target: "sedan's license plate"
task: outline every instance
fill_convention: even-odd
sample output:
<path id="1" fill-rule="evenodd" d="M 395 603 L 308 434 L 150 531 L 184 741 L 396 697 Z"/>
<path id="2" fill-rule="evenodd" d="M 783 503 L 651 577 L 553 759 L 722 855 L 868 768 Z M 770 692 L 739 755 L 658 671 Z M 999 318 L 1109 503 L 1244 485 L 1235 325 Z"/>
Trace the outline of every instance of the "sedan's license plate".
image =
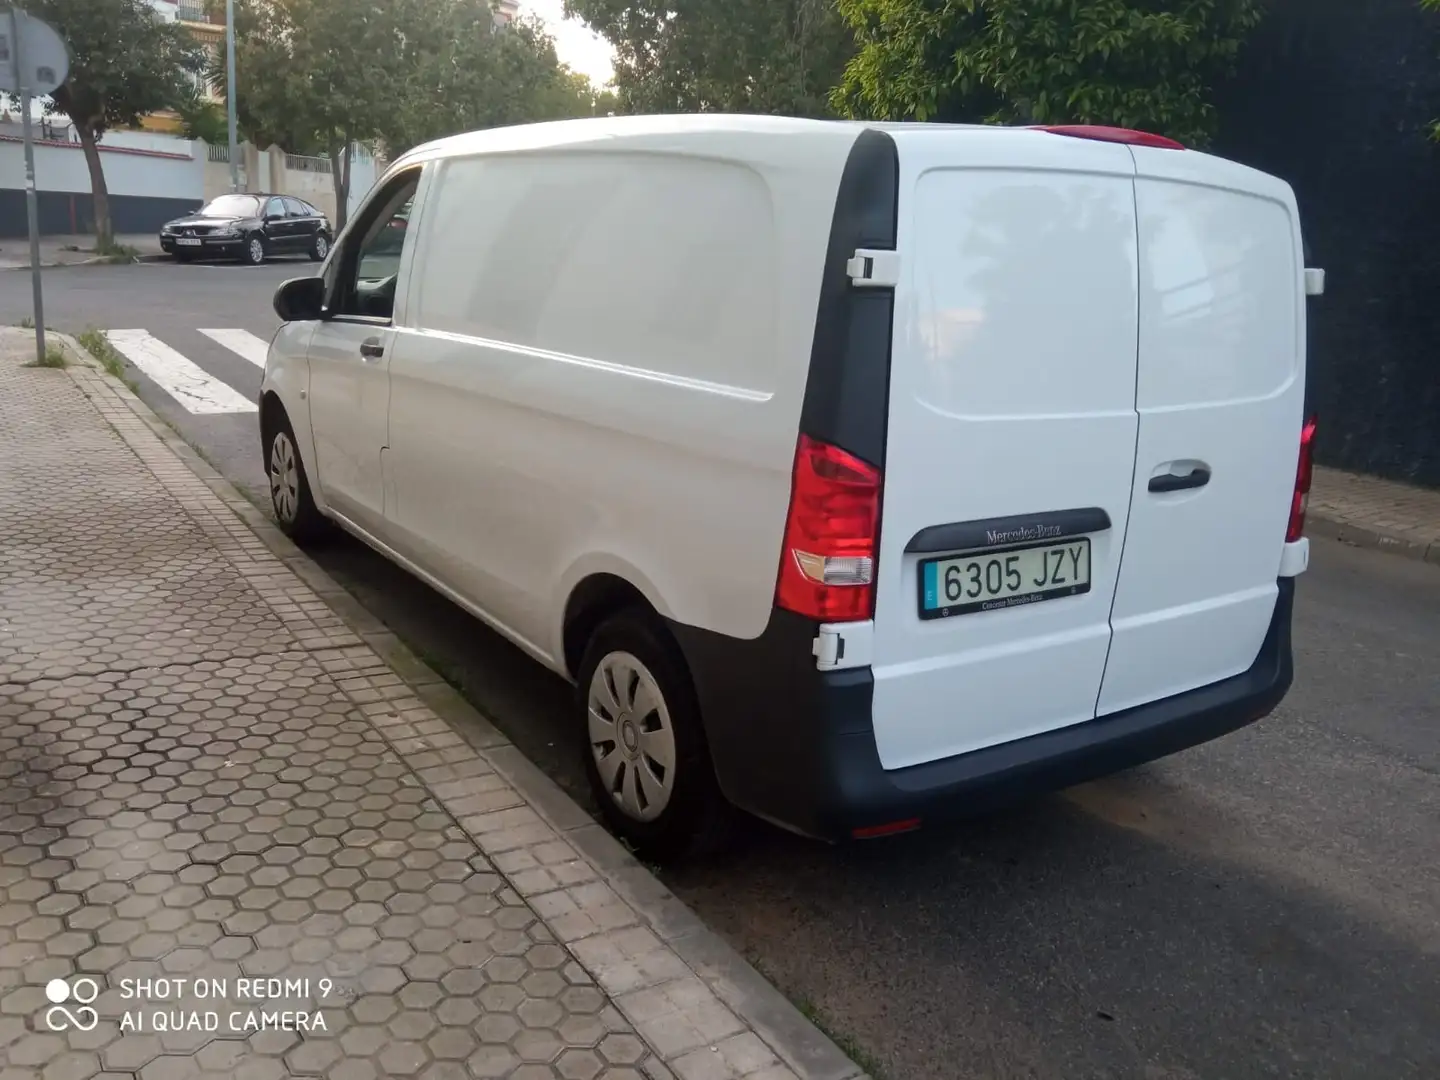
<path id="1" fill-rule="evenodd" d="M 1056 543 L 999 549 L 927 560 L 919 565 L 920 596 L 919 611 L 921 619 L 934 619 L 1021 606 L 1086 593 L 1091 589 L 1090 539 L 1080 538 Z"/>
<path id="2" fill-rule="evenodd" d="M 175 242 L 179 245 L 184 246 L 201 246 L 202 240 L 195 238 L 180 238 Z"/>

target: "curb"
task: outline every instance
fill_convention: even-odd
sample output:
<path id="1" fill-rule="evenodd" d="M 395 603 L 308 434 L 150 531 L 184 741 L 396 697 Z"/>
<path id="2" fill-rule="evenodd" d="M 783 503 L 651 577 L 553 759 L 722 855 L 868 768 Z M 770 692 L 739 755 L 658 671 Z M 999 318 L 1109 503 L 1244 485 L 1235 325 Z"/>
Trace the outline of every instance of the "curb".
<path id="1" fill-rule="evenodd" d="M 95 256 L 91 258 L 76 261 L 42 262 L 39 268 L 44 269 L 107 264 L 114 265 L 131 265 L 135 264 L 166 261 L 168 257 L 162 254 L 141 254 L 123 262 L 110 263 L 112 256 Z M 0 272 L 9 271 L 15 272 L 31 270 L 31 267 L 27 261 L 25 264 L 0 264 Z"/>
<path id="2" fill-rule="evenodd" d="M 554 833 L 569 843 L 621 900 L 631 908 L 662 948 L 668 947 L 733 1014 L 767 1044 L 794 1075 L 809 1080 L 869 1080 L 865 1072 L 734 949 L 706 925 L 657 878 L 429 666 L 413 654 L 402 641 L 302 551 L 138 397 L 113 378 L 70 335 L 54 335 L 109 385 L 156 437 L 295 575 L 427 706 L 496 771 Z M 661 1065 L 651 1080 L 674 1080 L 675 1074 Z M 735 1074 L 703 1072 L 706 1077 Z M 596 974 L 592 963 L 581 961 Z"/>
<path id="3" fill-rule="evenodd" d="M 1440 566 L 1440 542 L 1427 543 L 1415 540 L 1400 533 L 1352 523 L 1328 516 L 1322 512 L 1312 511 L 1307 515 L 1307 535 L 1333 540 L 1356 547 L 1378 551 Z"/>

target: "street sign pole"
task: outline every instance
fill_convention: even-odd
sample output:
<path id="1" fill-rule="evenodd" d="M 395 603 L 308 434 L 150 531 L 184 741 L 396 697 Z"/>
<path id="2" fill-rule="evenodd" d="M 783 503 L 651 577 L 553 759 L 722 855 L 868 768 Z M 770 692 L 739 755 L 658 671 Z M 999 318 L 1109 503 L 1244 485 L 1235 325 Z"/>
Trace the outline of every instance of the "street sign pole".
<path id="1" fill-rule="evenodd" d="M 228 145 L 231 187 L 232 192 L 240 190 L 237 138 L 234 8 L 233 0 L 226 0 L 226 41 L 227 107 Z"/>
<path id="2" fill-rule="evenodd" d="M 46 352 L 42 278 L 40 266 L 39 229 L 29 80 L 23 58 L 24 45 L 23 20 L 29 18 L 13 6 L 9 13 L 11 50 L 15 87 L 19 97 L 21 110 L 25 175 L 25 188 L 32 281 L 37 364 L 45 363 Z"/>

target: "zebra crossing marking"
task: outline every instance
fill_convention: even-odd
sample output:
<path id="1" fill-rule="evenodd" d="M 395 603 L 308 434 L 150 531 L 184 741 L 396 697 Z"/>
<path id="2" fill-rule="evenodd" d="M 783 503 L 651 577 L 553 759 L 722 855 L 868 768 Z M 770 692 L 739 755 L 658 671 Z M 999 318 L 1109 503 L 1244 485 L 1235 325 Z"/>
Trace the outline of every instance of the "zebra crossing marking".
<path id="1" fill-rule="evenodd" d="M 254 334 L 244 329 L 199 329 L 199 332 L 263 370 L 265 366 L 268 349 L 268 343 Z"/>
<path id="2" fill-rule="evenodd" d="M 105 335 L 113 347 L 123 355 L 151 380 L 191 413 L 202 415 L 248 413 L 258 411 L 257 404 L 222 381 L 212 376 L 179 352 L 142 329 L 107 330 Z"/>

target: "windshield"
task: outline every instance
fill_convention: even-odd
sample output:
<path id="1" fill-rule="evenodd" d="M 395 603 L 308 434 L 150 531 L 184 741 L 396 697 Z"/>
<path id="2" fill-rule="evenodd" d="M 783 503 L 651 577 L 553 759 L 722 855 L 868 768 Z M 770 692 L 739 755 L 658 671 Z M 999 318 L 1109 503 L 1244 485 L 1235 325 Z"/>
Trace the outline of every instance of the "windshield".
<path id="1" fill-rule="evenodd" d="M 199 212 L 200 216 L 215 217 L 254 217 L 259 215 L 259 199 L 253 196 L 236 194 L 226 194 L 215 199 L 203 207 Z"/>

